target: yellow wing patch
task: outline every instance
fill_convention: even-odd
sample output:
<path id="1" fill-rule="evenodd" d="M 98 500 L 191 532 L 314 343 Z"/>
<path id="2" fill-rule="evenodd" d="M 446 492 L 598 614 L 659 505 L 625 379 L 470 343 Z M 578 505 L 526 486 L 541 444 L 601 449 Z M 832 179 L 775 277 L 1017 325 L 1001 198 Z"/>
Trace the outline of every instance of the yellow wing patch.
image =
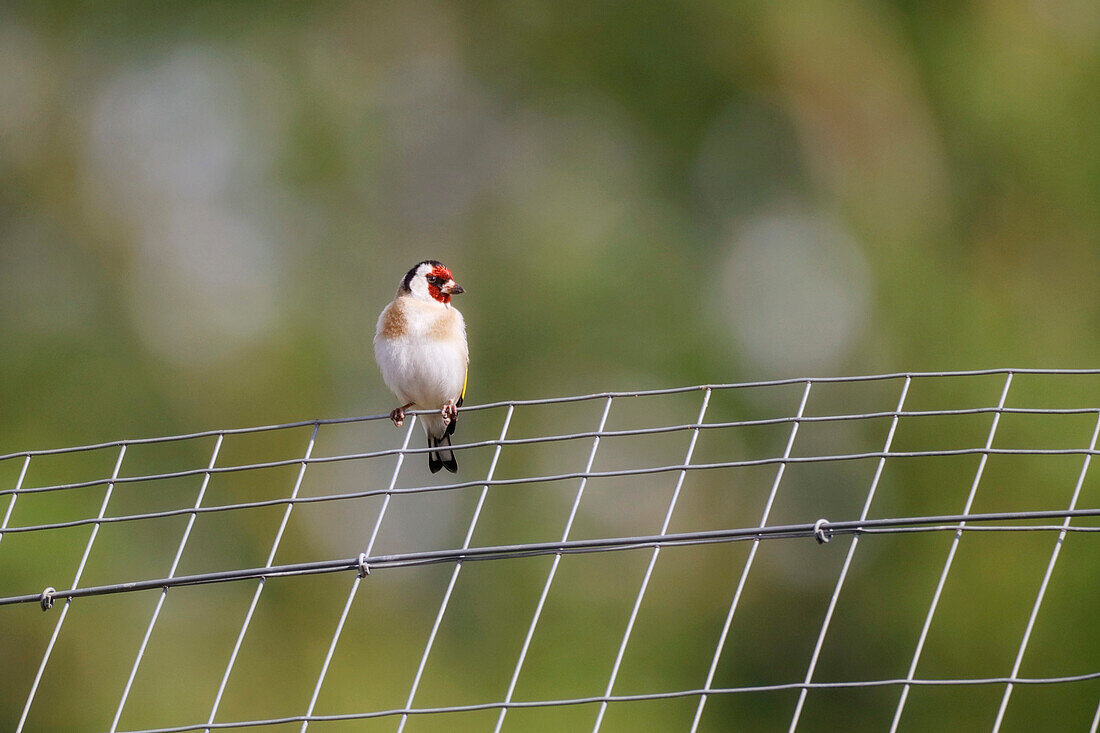
<path id="1" fill-rule="evenodd" d="M 466 392 L 468 377 L 468 365 L 466 371 L 464 375 L 464 380 L 462 390 L 457 404 L 461 405 L 464 400 L 464 397 Z"/>

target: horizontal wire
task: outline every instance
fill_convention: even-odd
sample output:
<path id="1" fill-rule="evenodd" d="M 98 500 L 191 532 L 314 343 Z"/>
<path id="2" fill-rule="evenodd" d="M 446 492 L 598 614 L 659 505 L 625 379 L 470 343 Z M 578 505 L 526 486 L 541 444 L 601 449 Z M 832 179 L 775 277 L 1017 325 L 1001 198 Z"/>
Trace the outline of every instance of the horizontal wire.
<path id="1" fill-rule="evenodd" d="M 818 522 L 642 536 L 635 536 L 424 551 L 229 570 L 54 591 L 50 598 L 76 598 L 181 586 L 201 585 L 247 579 L 308 575 L 351 570 L 398 568 L 450 562 L 513 559 L 554 554 L 576 554 L 768 539 L 815 538 L 824 543 L 834 535 L 896 533 L 914 531 L 917 526 L 923 531 L 945 531 L 972 530 L 969 526 L 956 526 L 961 523 L 1100 517 L 1100 509 L 1062 510 L 966 514 Z M 44 601 L 42 592 L 1 598 L 0 606 Z M 1019 528 L 1024 531 L 1048 530 L 1066 531 L 1066 527 L 1025 525 Z M 1100 528 L 1079 528 L 1086 532 Z M 1011 531 L 1008 526 L 997 531 Z"/>
<path id="2" fill-rule="evenodd" d="M 989 525 L 985 526 L 949 525 L 929 525 L 925 526 L 890 528 L 885 529 L 867 528 L 854 531 L 850 534 L 895 534 L 921 532 L 955 531 L 974 532 L 1025 532 L 1030 531 L 1059 532 L 1063 531 L 1081 533 L 1100 532 L 1100 526 L 1029 525 Z"/>
<path id="3" fill-rule="evenodd" d="M 184 733 L 188 731 L 208 729 L 227 729 L 268 726 L 304 722 L 334 722 L 408 715 L 423 715 L 457 713 L 502 709 L 542 708 L 601 703 L 618 703 L 662 700 L 709 695 L 763 693 L 806 689 L 811 690 L 867 688 L 908 685 L 929 686 L 1036 685 L 1066 684 L 1100 679 L 1100 672 L 1057 677 L 1033 678 L 998 677 L 945 679 L 891 679 L 856 681 L 818 682 L 799 682 L 723 688 L 697 689 L 626 695 L 613 695 L 525 701 L 496 702 L 423 708 L 406 708 L 356 713 L 300 716 L 217 723 L 209 723 L 129 731 L 126 733 Z"/>
<path id="4" fill-rule="evenodd" d="M 897 372 L 866 375 L 828 377 L 806 377 L 744 382 L 696 385 L 661 389 L 626 391 L 613 391 L 571 396 L 501 401 L 462 407 L 461 411 L 469 412 L 511 406 L 524 406 L 568 403 L 598 399 L 664 395 L 706 390 L 726 390 L 760 388 L 810 383 L 854 383 L 909 378 L 913 379 L 985 376 L 1003 374 L 1083 376 L 1100 374 L 1099 369 L 992 368 L 979 370 L 911 372 Z M 119 440 L 60 449 L 28 450 L 0 455 L 0 461 L 21 457 L 87 451 L 113 447 L 181 441 L 219 435 L 230 435 L 261 432 L 310 426 L 360 422 L 389 419 L 389 414 L 306 420 L 251 427 L 201 431 L 167 436 Z M 406 411 L 407 415 L 433 414 L 432 410 Z"/>
<path id="5" fill-rule="evenodd" d="M 1053 415 L 1098 414 L 1100 408 L 1016 408 L 979 407 L 941 410 L 909 411 L 894 411 L 798 417 L 791 416 L 713 423 L 693 423 L 665 426 L 607 431 L 585 431 L 528 438 L 494 439 L 453 445 L 450 449 L 457 451 L 486 447 L 537 444 L 598 437 L 623 437 L 700 430 L 725 429 L 786 424 L 794 422 L 807 423 L 853 421 L 892 418 L 955 416 L 994 413 Z M 199 468 L 153 474 L 120 477 L 113 481 L 107 478 L 53 485 L 0 490 L 0 496 L 18 493 L 30 494 L 93 487 L 111 483 L 122 484 L 181 478 L 200 475 L 229 473 L 294 466 L 370 459 L 402 454 L 406 455 L 432 452 L 430 447 L 418 448 L 398 448 L 375 451 L 252 463 L 218 467 L 211 469 Z M 992 449 L 1027 454 L 1050 455 L 1063 454 L 1062 449 Z M 85 448 L 57 449 L 55 453 L 80 451 Z M 924 456 L 925 452 L 910 452 L 901 456 Z M 1078 454 L 1086 450 L 1064 449 L 1067 453 Z M 315 424 L 314 422 L 292 424 L 296 427 Z M 344 418 L 335 422 L 347 422 L 356 418 Z M 960 449 L 965 450 L 986 452 L 986 449 Z M 937 451 L 934 455 L 948 455 Z"/>
<path id="6" fill-rule="evenodd" d="M 683 471 L 697 471 L 752 467 L 782 464 L 806 464 L 875 459 L 941 457 L 973 455 L 1097 455 L 1100 450 L 1080 449 L 1001 449 L 973 448 L 917 451 L 878 451 L 861 453 L 809 456 L 775 457 L 711 463 L 685 464 L 594 472 L 576 472 L 505 479 L 475 480 L 447 484 L 387 489 L 375 489 L 307 497 L 285 497 L 196 508 L 191 507 L 100 518 L 86 518 L 68 521 L 9 527 L 3 533 L 21 533 L 160 518 L 196 513 L 203 514 L 254 508 L 348 500 L 388 494 L 415 494 L 457 490 L 478 486 L 506 486 L 580 479 L 628 477 Z M 298 465 L 352 458 L 342 457 L 288 459 L 278 465 Z M 225 472 L 226 468 L 188 470 L 187 475 Z M 430 449 L 393 450 L 387 453 L 421 453 Z M 36 489 L 19 489 L 18 494 L 49 490 L 44 487 Z M 125 483 L 137 480 L 120 478 L 111 483 Z M 231 467 L 227 470 L 243 470 L 245 468 Z M 162 476 L 175 477 L 179 474 L 166 474 Z M 0 491 L 1 495 L 17 491 Z M 492 445 L 498 441 L 485 441 Z"/>

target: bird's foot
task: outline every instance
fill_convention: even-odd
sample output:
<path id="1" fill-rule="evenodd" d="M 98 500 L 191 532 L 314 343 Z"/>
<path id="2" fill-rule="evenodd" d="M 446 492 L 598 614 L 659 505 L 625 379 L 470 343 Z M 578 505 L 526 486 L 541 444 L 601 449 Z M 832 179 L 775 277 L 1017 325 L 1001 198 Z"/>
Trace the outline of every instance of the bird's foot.
<path id="1" fill-rule="evenodd" d="M 457 407 L 453 401 L 448 401 L 443 407 L 441 412 L 445 426 L 451 422 L 457 419 Z"/>
<path id="2" fill-rule="evenodd" d="M 396 427 L 401 427 L 405 418 L 405 412 L 403 407 L 397 407 L 391 412 L 389 417 Z"/>

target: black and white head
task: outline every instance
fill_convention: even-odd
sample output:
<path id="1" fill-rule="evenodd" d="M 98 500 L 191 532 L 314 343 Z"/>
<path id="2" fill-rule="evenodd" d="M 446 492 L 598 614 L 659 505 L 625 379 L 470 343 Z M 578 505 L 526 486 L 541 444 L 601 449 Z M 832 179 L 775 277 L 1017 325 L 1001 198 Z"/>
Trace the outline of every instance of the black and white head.
<path id="1" fill-rule="evenodd" d="M 464 289 L 456 283 L 450 270 L 440 262 L 435 260 L 424 260 L 408 271 L 403 280 L 399 289 L 399 295 L 408 295 L 423 300 L 434 300 L 444 304 L 449 304 L 452 295 L 464 293 Z"/>

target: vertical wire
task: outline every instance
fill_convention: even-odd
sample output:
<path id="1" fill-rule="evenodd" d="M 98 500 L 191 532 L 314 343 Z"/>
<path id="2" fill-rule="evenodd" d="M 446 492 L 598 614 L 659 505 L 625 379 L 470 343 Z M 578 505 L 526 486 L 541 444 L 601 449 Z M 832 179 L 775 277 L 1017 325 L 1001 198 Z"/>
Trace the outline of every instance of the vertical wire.
<path id="1" fill-rule="evenodd" d="M 708 671 L 703 689 L 707 691 L 711 688 L 721 654 L 724 648 L 731 625 L 761 541 L 758 537 L 752 543 L 714 652 Z M 811 389 L 812 383 L 807 380 L 783 455 L 784 460 L 790 457 Z M 767 524 L 777 491 L 786 469 L 787 462 L 780 462 L 759 524 L 762 528 Z M 708 696 L 705 691 L 699 698 L 691 727 L 691 733 L 697 731 Z"/>
<path id="2" fill-rule="evenodd" d="M 212 707 L 207 720 L 207 726 L 213 723 L 224 694 L 228 681 L 266 582 L 266 578 L 261 578 L 257 586 L 230 655 L 226 668 L 220 681 Z M 315 423 L 290 496 L 291 501 L 287 505 L 267 558 L 264 566 L 271 566 L 280 545 L 303 480 L 305 471 L 314 449 L 320 423 Z"/>
<path id="3" fill-rule="evenodd" d="M 69 597 L 62 608 L 41 662 L 33 681 L 31 688 L 15 732 L 20 733 L 23 729 L 46 666 L 49 660 L 58 637 L 72 603 L 73 598 Z M 127 446 L 122 444 L 112 473 L 111 480 L 108 484 L 97 516 L 97 520 L 103 520 L 114 488 L 114 481 L 118 476 L 126 452 Z M 70 590 L 76 590 L 95 541 L 98 535 L 101 524 L 97 521 L 93 527 L 77 569 Z"/>
<path id="4" fill-rule="evenodd" d="M 1039 611 L 1055 566 L 1067 534 L 1067 529 L 1071 524 L 1071 517 L 1066 517 L 1063 522 L 1063 528 L 1059 533 L 1043 577 L 1020 644 L 1009 678 L 1016 679 Z M 1098 412 L 1097 421 L 1089 443 L 1089 452 L 1085 455 L 1082 467 L 1071 497 L 1068 509 L 1072 512 L 1076 507 L 1097 441 L 1100 431 L 1100 412 Z M 993 733 L 997 733 L 1000 729 L 1014 685 L 1010 682 L 1006 685 L 993 727 Z"/>
<path id="5" fill-rule="evenodd" d="M 562 557 L 562 553 L 556 553 L 554 557 L 524 640 L 506 692 L 504 703 L 508 705 L 512 700 L 517 682 L 552 584 Z M 600 434 L 604 430 L 613 399 L 608 397 L 604 406 L 584 471 L 561 537 L 562 542 L 567 542 L 587 483 L 588 475 L 591 471 L 600 441 Z M 509 707 L 501 707 L 493 733 L 499 733 L 502 727 Z"/>
<path id="6" fill-rule="evenodd" d="M 896 733 L 911 687 L 911 682 L 915 677 L 915 672 L 927 638 L 929 630 L 963 533 L 964 522 L 960 522 L 953 539 L 919 635 L 918 641 L 906 677 L 906 684 L 903 686 L 890 728 L 890 733 Z M 1006 377 L 985 445 L 985 451 L 981 455 L 980 461 L 963 509 L 962 514 L 969 514 L 972 505 L 989 456 L 989 450 L 992 446 L 1002 412 L 1013 377 L 1013 373 L 1009 372 Z"/>
<path id="7" fill-rule="evenodd" d="M 438 631 L 447 608 L 463 564 L 460 559 L 456 563 L 439 609 L 436 616 L 404 707 L 406 711 L 411 708 L 429 656 L 434 644 Z M 462 549 L 468 549 L 487 495 L 488 483 L 483 486 L 463 543 Z M 502 448 L 502 443 L 497 443 L 486 478 L 487 482 L 492 480 Z M 504 442 L 515 409 L 515 405 L 509 405 L 501 431 L 499 440 Z M 408 713 L 402 713 L 397 729 L 398 733 L 402 732 L 408 720 Z"/>
<path id="8" fill-rule="evenodd" d="M 122 713 L 128 698 L 140 664 L 146 651 L 150 637 L 165 601 L 169 589 L 165 586 L 160 594 L 135 658 L 109 730 L 111 733 L 115 733 Z M 195 510 L 200 507 L 209 484 L 211 475 L 210 470 L 213 469 L 224 439 L 224 434 L 219 434 L 213 450 L 194 505 Z M 197 513 L 192 512 L 189 517 L 169 571 L 168 578 L 174 577 L 179 563 L 197 517 Z"/>
<path id="9" fill-rule="evenodd" d="M 360 573 L 355 576 L 325 656 L 300 728 L 300 733 L 304 733 L 307 729 L 332 659 L 354 599 L 364 576 Z M 372 553 L 375 542 L 392 497 L 391 493 L 394 489 L 403 465 L 416 421 L 416 415 L 412 415 L 410 420 L 394 469 L 364 552 L 368 556 Z"/>
<path id="10" fill-rule="evenodd" d="M 15 505 L 29 466 L 31 456 L 27 455 L 24 461 L 19 474 L 9 503 L 2 521 L 0 521 L 0 541 L 2 541 L 4 535 L 4 531 L 8 526 Z"/>
<path id="11" fill-rule="evenodd" d="M 639 612 L 640 606 L 649 584 L 661 548 L 659 545 L 654 547 L 640 587 L 635 599 L 625 630 L 618 649 L 604 694 L 605 699 L 610 696 L 617 678 L 623 657 Z M 666 534 L 684 482 L 687 470 L 680 470 L 673 493 L 660 530 L 659 534 Z M 684 462 L 685 467 L 690 464 L 699 434 L 699 427 L 693 428 Z M 695 425 L 702 424 L 713 391 L 708 387 L 705 392 Z M 601 701 L 592 731 L 596 733 L 601 727 L 608 705 L 607 699 Z"/>
<path id="12" fill-rule="evenodd" d="M 790 733 L 796 728 L 808 694 L 810 684 L 838 601 L 839 595 L 846 579 L 859 541 L 859 534 L 853 534 L 850 544 L 822 623 L 804 680 L 805 686 L 800 691 L 793 716 L 789 728 Z M 886 462 L 886 455 L 890 451 L 899 421 L 899 414 L 903 408 L 911 383 L 911 377 L 906 376 L 883 448 L 883 456 L 879 459 L 860 517 L 860 522 L 867 518 L 874 497 Z"/>

